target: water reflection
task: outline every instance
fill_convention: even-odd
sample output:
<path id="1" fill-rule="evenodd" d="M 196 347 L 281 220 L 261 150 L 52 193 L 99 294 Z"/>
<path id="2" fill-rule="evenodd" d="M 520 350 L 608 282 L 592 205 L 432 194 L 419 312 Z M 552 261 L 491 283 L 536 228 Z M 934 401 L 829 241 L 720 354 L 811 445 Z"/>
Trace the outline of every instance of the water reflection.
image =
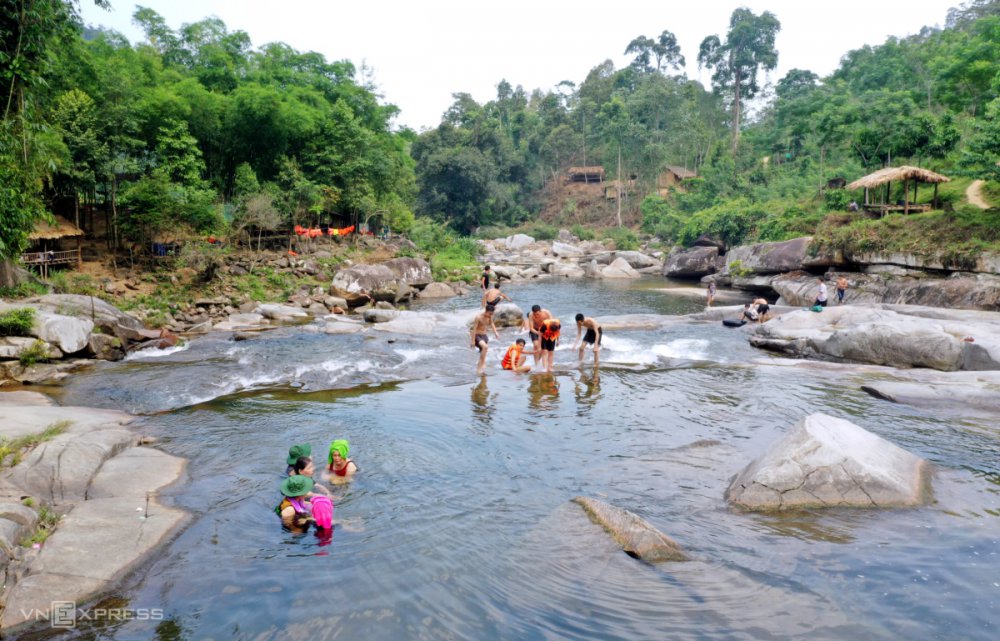
<path id="1" fill-rule="evenodd" d="M 582 370 L 578 379 L 574 381 L 574 394 L 577 402 L 578 410 L 578 415 L 582 416 L 588 413 L 602 397 L 600 383 L 600 369 L 595 365 L 592 370 Z"/>
<path id="2" fill-rule="evenodd" d="M 558 404 L 559 385 L 555 375 L 551 373 L 531 374 L 531 380 L 528 387 L 529 399 L 529 405 L 533 410 L 542 411 L 554 409 Z"/>
<path id="3" fill-rule="evenodd" d="M 471 388 L 470 397 L 472 405 L 472 412 L 474 422 L 488 431 L 492 427 L 492 417 L 495 409 L 493 401 L 494 399 L 491 395 L 487 385 L 487 376 L 484 375 L 480 377 L 480 382 Z"/>

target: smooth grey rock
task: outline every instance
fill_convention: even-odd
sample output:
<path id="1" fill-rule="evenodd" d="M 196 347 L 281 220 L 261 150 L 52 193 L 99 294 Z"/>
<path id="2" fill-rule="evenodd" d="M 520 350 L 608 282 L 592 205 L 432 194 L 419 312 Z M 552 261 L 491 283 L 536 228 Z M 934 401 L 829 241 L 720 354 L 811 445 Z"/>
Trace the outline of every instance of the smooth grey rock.
<path id="1" fill-rule="evenodd" d="M 65 433 L 39 445 L 27 455 L 24 461 L 13 469 L 8 477 L 10 482 L 43 501 L 56 506 L 82 501 L 94 476 L 105 461 L 136 443 L 137 438 L 131 431 L 120 429 L 100 429 L 82 433 Z"/>
<path id="2" fill-rule="evenodd" d="M 1000 412 L 1000 371 L 938 372 L 930 370 L 898 371 L 891 380 L 881 379 L 869 379 L 861 386 L 862 390 L 877 398 L 889 401 L 918 407 L 943 408 L 962 410 L 980 410 L 990 412 Z"/>
<path id="3" fill-rule="evenodd" d="M 515 267 L 507 265 L 495 265 L 491 267 L 498 280 L 514 280 L 518 275 L 518 269 Z"/>
<path id="4" fill-rule="evenodd" d="M 239 313 L 237 314 L 232 314 L 224 321 L 214 324 L 213 329 L 217 331 L 233 331 L 243 329 L 251 329 L 270 325 L 270 321 L 266 320 L 262 314 L 258 313 Z"/>
<path id="5" fill-rule="evenodd" d="M 23 538 L 31 534 L 32 529 L 19 522 L 6 519 L 0 517 L 0 555 L 10 555 L 11 551 L 15 549 Z"/>
<path id="6" fill-rule="evenodd" d="M 628 511 L 598 500 L 586 497 L 577 497 L 572 500 L 581 506 L 593 522 L 605 529 L 627 554 L 650 563 L 656 563 L 668 561 L 686 561 L 687 557 L 678 544 L 643 519 Z"/>
<path id="7" fill-rule="evenodd" d="M 28 616 L 35 611 L 48 612 L 53 601 L 86 602 L 133 569 L 182 525 L 187 516 L 184 511 L 162 505 L 157 499 L 151 499 L 147 511 L 144 499 L 131 501 L 114 498 L 81 502 L 64 516 L 57 530 L 49 538 L 31 567 L 31 573 L 16 584 L 8 593 L 0 624 L 6 636 L 19 626 L 34 623 Z"/>
<path id="8" fill-rule="evenodd" d="M 524 312 L 516 303 L 506 302 L 497 306 L 494 312 L 494 324 L 498 327 L 521 327 L 524 319 Z"/>
<path id="9" fill-rule="evenodd" d="M 125 355 L 122 342 L 118 337 L 101 333 L 93 333 L 88 337 L 87 353 L 96 359 L 112 361 L 121 360 Z"/>
<path id="10" fill-rule="evenodd" d="M 583 251 L 575 245 L 571 245 L 564 242 L 554 241 L 551 247 L 552 253 L 558 257 L 577 258 L 583 255 Z"/>
<path id="11" fill-rule="evenodd" d="M 628 250 L 630 251 L 615 251 L 615 258 L 621 258 L 627 261 L 631 267 L 637 270 L 652 267 L 661 267 L 662 261 L 657 260 L 641 252 Z"/>
<path id="12" fill-rule="evenodd" d="M 515 234 L 504 239 L 503 244 L 506 249 L 516 251 L 527 247 L 535 242 L 535 238 L 522 234 Z"/>
<path id="13" fill-rule="evenodd" d="M 208 333 L 213 330 L 213 325 L 211 321 L 206 321 L 199 323 L 197 323 L 187 328 L 186 333 L 189 334 L 203 334 Z"/>
<path id="14" fill-rule="evenodd" d="M 449 298 L 455 296 L 456 292 L 447 283 L 439 282 L 431 282 L 419 293 L 419 298 L 423 299 L 442 298 Z"/>
<path id="15" fill-rule="evenodd" d="M 15 522 L 29 529 L 33 529 L 36 525 L 39 519 L 38 515 L 34 509 L 20 503 L 5 503 L 0 503 L 0 519 L 4 519 Z"/>
<path id="16" fill-rule="evenodd" d="M 187 464 L 186 460 L 149 447 L 132 447 L 105 462 L 93 480 L 87 492 L 87 500 L 92 500 L 105 498 L 144 499 L 148 495 L 174 483 L 183 476 Z"/>
<path id="17" fill-rule="evenodd" d="M 16 390 L 14 391 L 0 391 L 0 405 L 25 406 L 38 406 L 51 407 L 57 405 L 51 397 L 45 394 L 37 392 L 25 390 Z"/>
<path id="18" fill-rule="evenodd" d="M 394 309 L 373 308 L 364 311 L 363 316 L 365 322 L 372 323 L 385 323 L 395 319 L 400 315 L 400 312 Z"/>
<path id="19" fill-rule="evenodd" d="M 100 429 L 117 428 L 128 423 L 134 418 L 130 415 L 116 410 L 71 406 L 43 405 L 36 400 L 23 403 L 17 402 L 17 396 L 9 402 L 0 402 L 0 437 L 11 439 L 42 433 L 49 427 L 62 422 L 67 422 L 65 431 L 71 433 L 79 433 Z M 9 392 L 0 394 L 0 401 L 14 394 Z"/>
<path id="20" fill-rule="evenodd" d="M 818 413 L 806 417 L 737 475 L 726 492 L 726 499 L 732 504 L 746 509 L 763 511 L 825 507 L 912 507 L 925 504 L 929 500 L 931 467 L 928 462 L 846 420 Z"/>
<path id="21" fill-rule="evenodd" d="M 435 328 L 437 322 L 425 315 L 407 311 L 395 312 L 399 315 L 386 322 L 382 322 L 376 323 L 373 327 L 376 331 L 393 333 L 408 334 L 431 334 Z"/>
<path id="22" fill-rule="evenodd" d="M 58 348 L 37 338 L 31 337 L 15 337 L 0 337 L 0 359 L 18 359 L 22 353 L 35 347 L 35 344 L 40 342 L 45 348 L 45 358 L 50 359 L 59 359 L 63 357 L 63 352 Z"/>
<path id="23" fill-rule="evenodd" d="M 63 294 L 49 294 L 27 299 L 23 303 L 58 314 L 81 317 L 89 319 L 106 334 L 114 335 L 123 340 L 140 340 L 145 337 L 140 332 L 145 329 L 143 323 L 133 316 L 94 296 Z"/>
<path id="24" fill-rule="evenodd" d="M 576 264 L 559 262 L 550 265 L 548 272 L 551 276 L 566 278 L 581 278 L 585 276 L 585 270 Z"/>
<path id="25" fill-rule="evenodd" d="M 812 237 L 800 237 L 788 241 L 763 243 L 734 247 L 725 255 L 726 267 L 724 271 L 728 274 L 733 263 L 739 261 L 740 270 L 748 270 L 758 274 L 773 274 L 798 270 L 802 269 L 807 256 L 807 251 Z"/>
<path id="26" fill-rule="evenodd" d="M 270 320 L 282 322 L 292 321 L 309 317 L 309 314 L 301 308 L 277 304 L 261 304 L 256 308 L 255 312 Z"/>
<path id="27" fill-rule="evenodd" d="M 697 247 L 687 250 L 677 248 L 668 255 L 663 264 L 662 274 L 666 277 L 684 278 L 699 277 L 716 272 L 716 261 L 719 255 L 718 247 L 711 246 L 709 247 Z"/>
<path id="28" fill-rule="evenodd" d="M 360 325 L 354 324 L 334 322 L 327 322 L 322 329 L 323 333 L 334 335 L 337 334 L 350 334 L 362 331 L 363 329 Z"/>
<path id="29" fill-rule="evenodd" d="M 400 257 L 386 261 L 383 265 L 392 271 L 395 275 L 397 280 L 410 286 L 423 286 L 432 282 L 433 278 L 430 266 L 426 261 L 420 258 L 412 257 Z"/>
<path id="30" fill-rule="evenodd" d="M 42 311 L 37 311 L 31 334 L 44 341 L 55 345 L 63 352 L 70 354 L 81 351 L 86 347 L 90 334 L 94 328 L 94 324 L 90 319 L 64 315 Z"/>
<path id="31" fill-rule="evenodd" d="M 331 284 L 332 293 L 344 292 L 349 293 L 358 293 L 384 289 L 389 285 L 398 285 L 400 278 L 390 268 L 383 264 L 372 265 L 362 264 L 340 270 L 334 277 Z"/>
<path id="32" fill-rule="evenodd" d="M 620 278 L 624 279 L 633 278 L 640 278 L 640 275 L 624 259 L 616 258 L 611 264 L 601 270 L 601 273 L 604 278 Z"/>

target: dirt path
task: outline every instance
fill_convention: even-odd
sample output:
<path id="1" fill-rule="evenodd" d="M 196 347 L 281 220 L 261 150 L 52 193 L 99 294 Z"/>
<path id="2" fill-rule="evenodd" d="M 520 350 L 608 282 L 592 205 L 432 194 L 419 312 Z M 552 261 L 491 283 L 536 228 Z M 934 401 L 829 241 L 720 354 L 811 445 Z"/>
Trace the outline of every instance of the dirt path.
<path id="1" fill-rule="evenodd" d="M 989 209 L 990 205 L 984 200 L 982 192 L 983 180 L 975 180 L 966 188 L 966 197 L 969 203 L 981 209 Z"/>

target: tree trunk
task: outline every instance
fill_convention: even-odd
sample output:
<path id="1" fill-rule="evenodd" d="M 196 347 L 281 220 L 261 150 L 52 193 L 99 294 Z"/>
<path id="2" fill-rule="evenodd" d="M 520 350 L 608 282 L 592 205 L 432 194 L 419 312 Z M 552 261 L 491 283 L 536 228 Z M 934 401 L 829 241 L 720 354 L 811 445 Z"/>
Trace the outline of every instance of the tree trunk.
<path id="1" fill-rule="evenodd" d="M 622 226 L 621 209 L 622 191 L 623 193 L 621 175 L 621 148 L 619 144 L 618 151 L 617 174 L 617 196 L 616 200 L 617 210 L 617 225 L 620 229 Z"/>
<path id="2" fill-rule="evenodd" d="M 734 89 L 733 116 L 732 131 L 732 150 L 735 155 L 738 148 L 739 140 L 739 131 L 741 108 L 741 95 L 740 90 L 741 76 L 737 71 L 735 78 Z"/>

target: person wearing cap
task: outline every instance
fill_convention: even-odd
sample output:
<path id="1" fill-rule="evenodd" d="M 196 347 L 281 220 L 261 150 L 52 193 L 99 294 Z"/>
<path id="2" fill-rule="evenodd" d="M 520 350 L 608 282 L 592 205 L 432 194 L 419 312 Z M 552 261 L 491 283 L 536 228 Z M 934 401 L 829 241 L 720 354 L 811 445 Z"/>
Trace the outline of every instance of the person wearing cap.
<path id="1" fill-rule="evenodd" d="M 275 509 L 285 526 L 291 529 L 306 529 L 312 520 L 311 500 L 314 483 L 311 478 L 301 475 L 293 475 L 283 480 L 279 488 L 282 495 L 282 501 Z"/>
<path id="2" fill-rule="evenodd" d="M 288 452 L 288 456 L 286 462 L 287 466 L 285 475 L 288 476 L 293 473 L 296 463 L 301 457 L 311 457 L 311 444 L 296 444 L 291 447 Z"/>
<path id="3" fill-rule="evenodd" d="M 338 439 L 331 442 L 328 457 L 328 470 L 330 473 L 330 480 L 333 482 L 342 482 L 347 480 L 357 472 L 357 467 L 353 461 L 349 457 L 350 448 L 349 443 L 346 439 Z"/>

